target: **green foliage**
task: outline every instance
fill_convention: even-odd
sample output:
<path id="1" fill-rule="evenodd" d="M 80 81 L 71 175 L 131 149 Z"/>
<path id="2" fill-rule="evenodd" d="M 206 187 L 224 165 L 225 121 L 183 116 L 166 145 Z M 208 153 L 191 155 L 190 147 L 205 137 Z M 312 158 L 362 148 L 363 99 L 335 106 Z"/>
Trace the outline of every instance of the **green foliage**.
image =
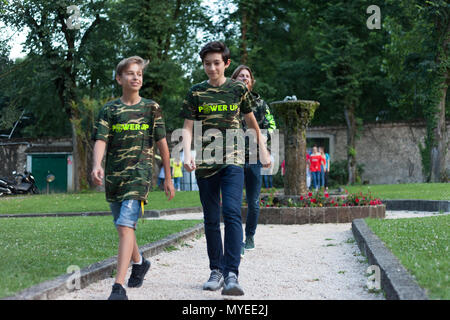
<path id="1" fill-rule="evenodd" d="M 450 6 L 447 1 L 424 1 L 405 1 L 392 3 L 398 9 L 398 14 L 386 17 L 386 25 L 391 30 L 390 43 L 386 48 L 386 58 L 384 62 L 384 67 L 388 73 L 388 77 L 393 85 L 389 101 L 392 106 L 390 118 L 406 120 L 425 120 L 426 126 L 426 133 L 424 144 L 419 145 L 421 155 L 423 172 L 426 181 L 430 181 L 432 168 L 431 155 L 432 149 L 437 143 L 435 131 L 439 117 L 439 102 L 442 96 L 442 86 L 448 86 L 448 71 L 450 63 L 450 58 L 448 54 L 448 48 L 443 47 L 444 42 L 449 36 L 448 31 Z M 449 101 L 448 94 L 445 101 Z M 447 74 L 447 79 L 443 76 Z"/>
<path id="2" fill-rule="evenodd" d="M 346 160 L 337 161 L 332 163 L 329 174 L 329 185 L 334 187 L 347 184 L 348 180 L 348 164 Z M 364 172 L 364 164 L 358 163 L 356 169 L 356 181 L 361 183 L 361 177 Z"/>

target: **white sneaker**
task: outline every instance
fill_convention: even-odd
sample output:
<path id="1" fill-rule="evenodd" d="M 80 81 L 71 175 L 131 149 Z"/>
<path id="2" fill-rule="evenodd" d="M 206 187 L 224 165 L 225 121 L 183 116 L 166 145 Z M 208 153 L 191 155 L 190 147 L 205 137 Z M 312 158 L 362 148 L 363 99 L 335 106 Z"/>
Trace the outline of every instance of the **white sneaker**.
<path id="1" fill-rule="evenodd" d="M 223 276 L 220 270 L 216 269 L 211 271 L 210 277 L 206 283 L 204 283 L 203 288 L 203 290 L 215 291 L 219 289 L 223 286 L 224 281 Z"/>
<path id="2" fill-rule="evenodd" d="M 244 295 L 244 292 L 241 286 L 239 285 L 237 277 L 233 272 L 229 272 L 229 274 L 225 280 L 225 284 L 223 289 L 221 293 L 223 295 L 228 295 L 239 296 Z"/>

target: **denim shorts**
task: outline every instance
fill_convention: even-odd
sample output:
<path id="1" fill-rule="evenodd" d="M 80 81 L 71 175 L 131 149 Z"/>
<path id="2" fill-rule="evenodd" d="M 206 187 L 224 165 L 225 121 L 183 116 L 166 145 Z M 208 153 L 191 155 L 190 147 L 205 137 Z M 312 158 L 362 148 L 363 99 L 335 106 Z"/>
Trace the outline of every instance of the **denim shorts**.
<path id="1" fill-rule="evenodd" d="M 125 200 L 121 202 L 111 202 L 110 206 L 114 219 L 114 223 L 116 226 L 124 226 L 136 229 L 138 219 L 141 213 L 141 200 Z"/>

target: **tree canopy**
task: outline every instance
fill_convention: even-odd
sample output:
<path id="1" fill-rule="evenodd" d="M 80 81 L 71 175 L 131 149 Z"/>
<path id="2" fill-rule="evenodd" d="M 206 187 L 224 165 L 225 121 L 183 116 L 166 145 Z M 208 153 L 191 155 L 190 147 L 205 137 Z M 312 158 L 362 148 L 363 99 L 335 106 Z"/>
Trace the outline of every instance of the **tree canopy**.
<path id="1" fill-rule="evenodd" d="M 268 103 L 294 94 L 300 99 L 321 101 L 311 125 L 342 125 L 347 127 L 349 139 L 347 143 L 349 170 L 355 170 L 355 142 L 364 123 L 396 121 L 425 121 L 427 128 L 427 136 L 421 148 L 425 176 L 430 180 L 438 181 L 444 167 L 448 140 L 445 123 L 450 117 L 447 94 L 449 59 L 449 18 L 450 6 L 447 1 L 387 0 L 380 4 L 380 28 L 370 29 L 367 24 L 371 14 L 366 1 L 258 0 L 253 1 L 233 0 L 216 1 L 186 0 L 149 1 L 145 0 L 1 0 L 0 9 L 0 133 L 8 133 L 21 114 L 25 113 L 28 119 L 22 121 L 14 135 L 26 137 L 53 136 L 71 136 L 80 154 L 79 162 L 86 162 L 90 147 L 89 136 L 93 120 L 104 102 L 120 95 L 121 91 L 114 79 L 114 68 L 123 57 L 139 55 L 151 62 L 144 75 L 142 95 L 156 100 L 162 106 L 168 130 L 173 130 L 183 125 L 177 114 L 187 91 L 193 83 L 206 79 L 197 54 L 202 46 L 209 40 L 222 40 L 230 47 L 233 62 L 227 72 L 228 77 L 239 64 L 248 64 L 256 77 L 255 89 Z M 23 46 L 26 56 L 11 62 L 9 58 L 11 31 L 27 33 Z M 80 11 L 69 10 L 73 5 Z"/>

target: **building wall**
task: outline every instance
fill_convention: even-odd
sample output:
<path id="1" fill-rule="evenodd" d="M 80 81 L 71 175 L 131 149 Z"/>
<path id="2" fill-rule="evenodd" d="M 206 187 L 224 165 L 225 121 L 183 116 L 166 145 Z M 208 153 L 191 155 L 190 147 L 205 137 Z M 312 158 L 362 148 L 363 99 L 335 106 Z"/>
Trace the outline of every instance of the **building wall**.
<path id="1" fill-rule="evenodd" d="M 372 184 L 411 183 L 424 181 L 419 147 L 419 143 L 423 143 L 426 130 L 423 123 L 410 124 L 406 123 L 391 123 L 387 124 L 375 124 L 365 125 L 356 144 L 358 163 L 364 164 L 364 172 L 362 176 L 362 181 L 367 181 Z M 27 162 L 26 149 L 36 146 L 71 146 L 71 138 L 53 139 L 17 139 L 0 139 L 0 176 L 10 176 L 13 170 L 22 172 Z M 329 152 L 332 162 L 346 159 L 346 147 L 347 139 L 345 126 L 311 127 L 307 129 L 307 138 L 329 138 L 330 148 Z M 284 135 L 280 132 L 280 154 L 278 168 L 284 158 Z M 159 169 L 159 165 L 155 163 L 152 183 L 156 184 Z M 450 151 L 446 158 L 446 169 L 450 172 Z M 171 148 L 177 143 L 172 141 L 168 132 L 167 139 Z M 446 128 L 450 133 L 450 122 Z"/>
<path id="2" fill-rule="evenodd" d="M 53 138 L 26 139 L 22 138 L 14 138 L 12 139 L 0 139 L 0 177 L 12 177 L 11 172 L 15 170 L 16 171 L 22 173 L 27 164 L 27 155 L 25 152 L 28 148 L 41 146 L 46 147 L 50 146 L 55 148 L 71 146 L 71 138 L 63 138 L 59 139 Z"/>
<path id="3" fill-rule="evenodd" d="M 357 161 L 359 163 L 364 164 L 364 172 L 362 176 L 362 181 L 367 181 L 372 184 L 413 183 L 424 182 L 419 144 L 423 144 L 426 131 L 424 124 L 420 123 L 413 124 L 403 123 L 390 123 L 388 124 L 375 124 L 365 125 L 356 143 Z M 307 137 L 330 137 L 330 153 L 331 161 L 346 160 L 346 146 L 347 140 L 346 127 L 310 127 L 307 132 Z M 446 169 L 450 171 L 450 153 L 447 153 L 446 162 Z M 450 132 L 450 122 L 447 126 L 447 131 Z"/>
<path id="4" fill-rule="evenodd" d="M 25 142 L 12 141 L 6 140 L 0 140 L 0 177 L 7 177 L 12 178 L 12 171 L 23 172 L 27 162 L 25 151 L 28 148 L 29 144 Z"/>

